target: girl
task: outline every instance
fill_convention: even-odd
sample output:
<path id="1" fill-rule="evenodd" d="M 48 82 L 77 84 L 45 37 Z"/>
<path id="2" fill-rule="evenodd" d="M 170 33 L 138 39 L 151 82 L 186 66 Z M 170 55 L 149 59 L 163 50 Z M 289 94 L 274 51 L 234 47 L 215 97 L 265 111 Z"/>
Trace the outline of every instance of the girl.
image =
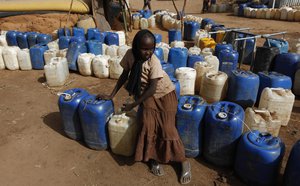
<path id="1" fill-rule="evenodd" d="M 175 117 L 177 110 L 177 104 L 178 104 L 174 86 L 167 74 L 162 69 L 159 59 L 153 54 L 155 49 L 155 36 L 148 30 L 140 30 L 135 36 L 133 40 L 132 49 L 128 50 L 126 54 L 120 63 L 123 68 L 123 71 L 115 87 L 110 95 L 105 95 L 99 94 L 97 98 L 106 99 L 112 99 L 128 79 L 128 81 L 125 87 L 130 95 L 134 95 L 135 99 L 135 102 L 123 105 L 123 111 L 129 111 L 139 105 L 140 107 L 138 114 L 138 116 L 141 128 L 139 133 L 135 156 L 135 161 L 145 161 L 150 163 L 150 168 L 152 173 L 158 176 L 162 176 L 164 174 L 163 167 L 157 162 L 164 163 L 171 161 L 181 162 L 182 170 L 180 181 L 183 184 L 188 184 L 191 180 L 191 169 L 190 164 L 185 157 L 185 153 L 183 144 L 179 137 L 178 133 L 175 126 Z"/>

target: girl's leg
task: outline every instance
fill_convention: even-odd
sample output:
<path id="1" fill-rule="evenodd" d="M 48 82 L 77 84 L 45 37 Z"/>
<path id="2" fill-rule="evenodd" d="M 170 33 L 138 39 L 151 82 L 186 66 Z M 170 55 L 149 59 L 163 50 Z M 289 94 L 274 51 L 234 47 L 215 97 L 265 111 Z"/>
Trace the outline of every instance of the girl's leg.
<path id="1" fill-rule="evenodd" d="M 191 180 L 192 175 L 191 174 L 191 166 L 189 161 L 187 160 L 186 160 L 180 164 L 182 164 L 182 171 L 180 181 L 181 184 L 188 184 Z"/>
<path id="2" fill-rule="evenodd" d="M 159 164 L 156 160 L 150 159 L 149 161 L 150 165 L 150 169 L 153 174 L 157 176 L 162 176 L 164 175 L 164 171 L 162 165 Z"/>

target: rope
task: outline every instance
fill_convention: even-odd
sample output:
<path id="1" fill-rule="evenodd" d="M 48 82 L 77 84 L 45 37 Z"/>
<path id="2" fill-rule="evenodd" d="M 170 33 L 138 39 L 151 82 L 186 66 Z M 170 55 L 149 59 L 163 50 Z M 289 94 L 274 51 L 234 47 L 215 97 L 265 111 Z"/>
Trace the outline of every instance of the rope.
<path id="1" fill-rule="evenodd" d="M 69 21 L 72 8 L 73 4 L 73 0 L 71 0 L 71 2 L 67 17 L 66 25 L 64 27 L 65 36 L 67 36 L 67 28 Z"/>

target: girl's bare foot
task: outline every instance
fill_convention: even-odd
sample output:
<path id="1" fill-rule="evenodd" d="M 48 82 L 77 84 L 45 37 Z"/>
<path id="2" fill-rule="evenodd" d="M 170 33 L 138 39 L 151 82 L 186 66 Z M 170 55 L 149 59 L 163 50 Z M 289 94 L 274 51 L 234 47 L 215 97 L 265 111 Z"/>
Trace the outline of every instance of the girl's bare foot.
<path id="1" fill-rule="evenodd" d="M 181 184 L 188 184 L 191 180 L 192 175 L 191 174 L 191 166 L 188 160 L 187 160 L 183 162 L 182 163 L 182 171 L 180 181 Z"/>

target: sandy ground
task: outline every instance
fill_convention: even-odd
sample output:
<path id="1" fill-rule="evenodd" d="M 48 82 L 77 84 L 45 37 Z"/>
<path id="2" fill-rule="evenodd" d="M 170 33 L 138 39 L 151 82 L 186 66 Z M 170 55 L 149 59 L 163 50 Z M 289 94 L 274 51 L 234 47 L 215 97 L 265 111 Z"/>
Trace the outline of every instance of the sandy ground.
<path id="1" fill-rule="evenodd" d="M 94 94 L 102 92 L 109 93 L 112 89 L 116 81 L 108 79 L 100 79 L 93 77 L 85 77 L 72 72 L 66 86 L 54 89 L 50 89 L 44 86 L 45 79 L 43 70 L 23 71 L 15 71 L 1 70 L 0 75 L 0 173 L 0 185 L 29 185 L 33 186 L 42 185 L 55 185 L 59 186 L 76 185 L 179 185 L 178 178 L 181 168 L 176 164 L 164 165 L 166 175 L 162 177 L 155 177 L 150 173 L 146 164 L 142 163 L 134 163 L 132 159 L 114 155 L 109 151 L 97 151 L 87 148 L 83 143 L 74 141 L 66 137 L 63 131 L 57 103 L 58 97 L 57 92 L 76 87 L 83 88 Z M 258 20 L 235 17 L 226 13 L 221 14 L 205 14 L 200 16 L 211 18 L 229 27 L 250 27 L 253 33 L 272 33 L 282 31 L 287 31 L 286 39 L 294 45 L 299 36 L 300 23 L 265 20 Z M 231 169 L 219 168 L 205 162 L 202 157 L 189 159 L 192 165 L 192 172 L 193 178 L 190 185 L 243 185 L 235 175 Z M 0 19 L 0 28 L 5 29 L 33 30 L 51 33 L 56 27 L 60 27 L 65 18 L 64 14 L 56 15 L 45 15 L 21 16 Z M 280 181 L 291 147 L 300 136 L 299 130 L 300 108 L 300 101 L 296 99 L 291 119 L 288 126 L 281 129 L 280 136 L 286 145 L 286 151 L 281 169 Z M 185 12 L 199 15 L 201 3 L 191 0 Z M 123 88 L 114 99 L 116 110 L 128 96 Z M 173 10 L 170 1 L 153 1 L 154 10 L 163 8 Z M 153 32 L 162 33 L 166 42 L 167 33 L 159 29 L 153 29 Z M 138 8 L 142 5 L 137 0 L 132 2 L 134 8 Z M 72 15 L 72 23 L 76 22 L 78 15 Z M 39 25 L 35 20 L 45 19 Z M 176 1 L 181 8 L 183 1 Z M 135 31 L 130 34 L 130 39 L 134 35 Z M 33 26 L 28 27 L 25 22 Z"/>

